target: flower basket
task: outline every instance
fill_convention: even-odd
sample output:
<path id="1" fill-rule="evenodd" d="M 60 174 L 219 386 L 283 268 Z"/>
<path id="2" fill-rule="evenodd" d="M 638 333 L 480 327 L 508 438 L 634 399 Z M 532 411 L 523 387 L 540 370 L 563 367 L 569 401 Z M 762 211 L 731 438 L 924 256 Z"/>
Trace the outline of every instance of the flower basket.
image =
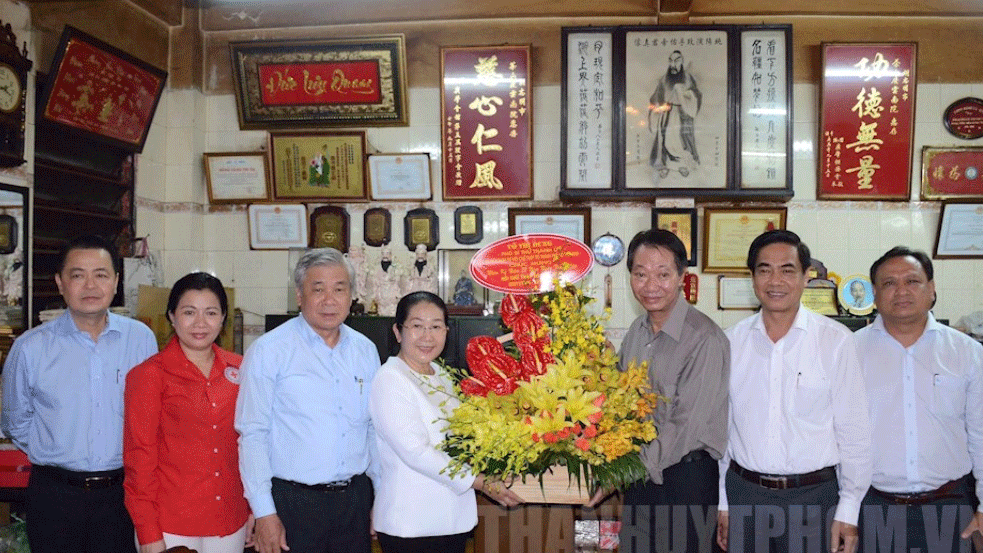
<path id="1" fill-rule="evenodd" d="M 572 504 L 583 505 L 591 498 L 585 481 L 578 482 L 576 478 L 572 478 L 565 466 L 558 465 L 550 468 L 539 478 L 528 476 L 524 482 L 517 480 L 509 488 L 527 503 Z"/>
<path id="2" fill-rule="evenodd" d="M 639 456 L 640 447 L 657 436 L 651 415 L 658 397 L 651 392 L 646 365 L 618 366 L 617 356 L 605 337 L 600 317 L 590 314 L 587 306 L 593 301 L 572 285 L 560 286 L 554 283 L 554 291 L 529 297 L 506 295 L 501 304 L 502 322 L 512 333 L 498 339 L 486 335 L 470 339 L 465 352 L 470 372 L 459 372 L 455 393 L 460 401 L 449 419 L 442 448 L 453 458 L 447 470 L 452 476 L 463 472 L 482 473 L 488 478 L 514 482 L 511 489 L 531 503 L 584 503 L 597 488 L 622 489 L 647 475 Z"/>

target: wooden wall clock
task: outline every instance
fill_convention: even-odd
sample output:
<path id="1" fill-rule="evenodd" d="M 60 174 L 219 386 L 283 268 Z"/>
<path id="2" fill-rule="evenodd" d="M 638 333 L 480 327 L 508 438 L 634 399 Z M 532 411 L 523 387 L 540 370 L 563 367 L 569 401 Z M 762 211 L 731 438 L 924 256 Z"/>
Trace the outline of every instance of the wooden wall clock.
<path id="1" fill-rule="evenodd" d="M 15 167 L 25 163 L 24 156 L 27 74 L 32 66 L 32 61 L 27 58 L 27 47 L 25 42 L 22 49 L 18 49 L 16 38 L 9 23 L 3 24 L 0 20 L 0 85 L 0 167 Z"/>

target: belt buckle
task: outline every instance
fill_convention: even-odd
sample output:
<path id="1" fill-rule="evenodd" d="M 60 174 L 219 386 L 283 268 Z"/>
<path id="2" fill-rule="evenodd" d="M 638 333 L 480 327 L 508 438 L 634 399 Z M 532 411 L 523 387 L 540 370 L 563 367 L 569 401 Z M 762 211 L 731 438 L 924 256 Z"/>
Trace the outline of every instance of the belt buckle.
<path id="1" fill-rule="evenodd" d="M 97 489 L 94 484 L 108 481 L 112 478 L 108 476 L 99 476 L 95 477 L 88 477 L 84 479 L 83 485 L 83 489 L 87 491 L 94 489 Z M 98 486 L 101 487 L 106 487 L 104 486 Z"/>
<path id="2" fill-rule="evenodd" d="M 767 477 L 767 480 L 769 480 L 774 484 L 767 487 L 772 487 L 772 489 L 781 490 L 785 490 L 790 488 L 789 482 L 789 478 L 785 476 L 778 476 L 774 477 Z"/>

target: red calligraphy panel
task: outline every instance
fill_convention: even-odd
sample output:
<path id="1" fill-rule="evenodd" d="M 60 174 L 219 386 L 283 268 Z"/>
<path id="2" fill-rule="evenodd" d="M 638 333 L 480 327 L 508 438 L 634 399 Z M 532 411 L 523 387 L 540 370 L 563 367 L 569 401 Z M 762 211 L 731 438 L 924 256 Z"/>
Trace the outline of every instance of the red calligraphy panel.
<path id="1" fill-rule="evenodd" d="M 881 199 L 907 201 L 910 197 L 913 125 L 916 78 L 915 70 L 916 44 L 824 44 L 820 135 L 818 146 L 819 171 L 817 196 L 821 199 Z"/>
<path id="2" fill-rule="evenodd" d="M 443 199 L 527 199 L 532 197 L 532 85 L 530 75 L 530 46 L 513 46 L 453 48 L 442 49 L 442 141 Z"/>
<path id="3" fill-rule="evenodd" d="M 363 104 L 378 104 L 381 100 L 379 63 L 375 60 L 366 61 L 305 63 L 280 63 L 258 64 L 259 81 L 262 85 L 261 100 L 264 106 Z"/>

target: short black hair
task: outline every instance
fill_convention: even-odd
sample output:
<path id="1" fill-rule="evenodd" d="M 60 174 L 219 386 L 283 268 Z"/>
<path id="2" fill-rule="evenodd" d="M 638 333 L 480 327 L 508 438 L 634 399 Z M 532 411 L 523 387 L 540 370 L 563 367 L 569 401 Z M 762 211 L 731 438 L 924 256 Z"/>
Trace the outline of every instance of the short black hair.
<path id="1" fill-rule="evenodd" d="M 688 263 L 688 255 L 685 246 L 678 236 L 667 230 L 654 228 L 637 233 L 630 242 L 627 254 L 627 267 L 630 273 L 633 269 L 635 255 L 639 247 L 644 246 L 651 248 L 663 247 L 673 254 L 678 275 L 682 275 Z"/>
<path id="2" fill-rule="evenodd" d="M 65 266 L 69 253 L 75 250 L 104 250 L 109 254 L 114 272 L 118 275 L 121 271 L 121 260 L 118 252 L 114 244 L 105 238 L 97 235 L 85 235 L 76 238 L 63 245 L 59 252 L 57 260 L 56 273 L 61 274 Z"/>
<path id="3" fill-rule="evenodd" d="M 890 259 L 894 258 L 911 256 L 917 260 L 923 269 L 929 282 L 934 279 L 934 270 L 932 262 L 930 258 L 925 252 L 900 245 L 892 248 L 875 261 L 870 268 L 870 278 L 872 283 L 876 283 L 875 277 L 878 270 L 881 265 Z"/>
<path id="4" fill-rule="evenodd" d="M 805 273 L 811 265 L 811 253 L 807 245 L 803 242 L 797 234 L 791 231 L 782 229 L 768 230 L 756 237 L 752 242 L 748 251 L 747 266 L 753 275 L 754 273 L 757 260 L 761 250 L 766 246 L 777 243 L 787 244 L 796 248 L 802 272 Z"/>
<path id="5" fill-rule="evenodd" d="M 415 291 L 404 296 L 400 299 L 397 305 L 395 315 L 395 324 L 401 328 L 405 323 L 411 308 L 420 303 L 429 303 L 438 307 L 442 312 L 445 325 L 449 325 L 449 319 L 448 310 L 444 300 L 435 294 L 425 291 Z"/>

